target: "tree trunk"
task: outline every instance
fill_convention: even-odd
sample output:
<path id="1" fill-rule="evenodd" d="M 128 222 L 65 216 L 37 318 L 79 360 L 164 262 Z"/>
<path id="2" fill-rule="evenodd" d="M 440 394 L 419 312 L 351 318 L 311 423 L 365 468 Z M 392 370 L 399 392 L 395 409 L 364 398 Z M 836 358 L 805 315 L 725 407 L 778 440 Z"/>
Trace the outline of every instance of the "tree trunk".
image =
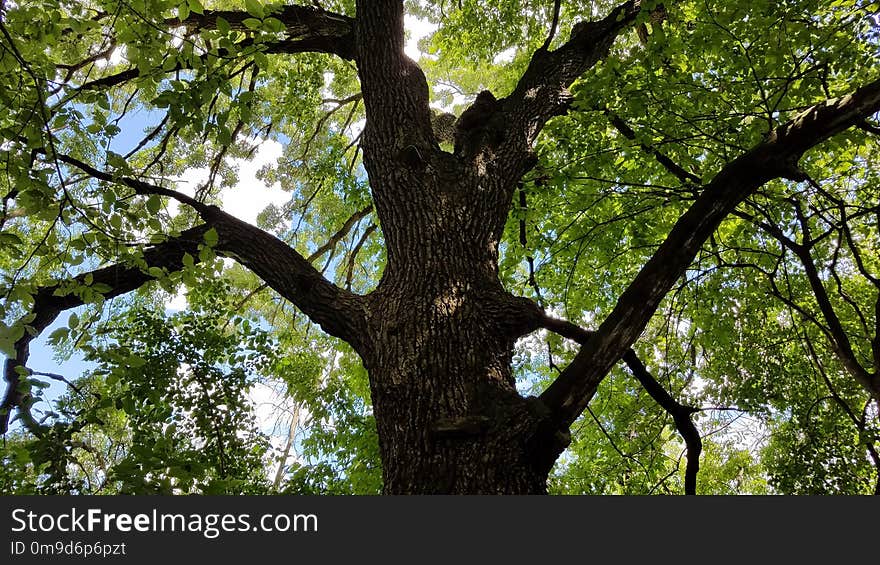
<path id="1" fill-rule="evenodd" d="M 400 175 L 373 175 L 374 195 L 389 251 L 387 267 L 377 290 L 368 297 L 369 348 L 361 353 L 370 376 L 372 398 L 379 435 L 386 493 L 545 493 L 548 470 L 569 439 L 551 422 L 550 414 L 536 398 L 524 398 L 517 392 L 511 366 L 513 344 L 540 312 L 531 302 L 506 293 L 498 278 L 498 245 L 513 191 L 492 184 L 490 175 L 476 174 L 476 168 L 463 167 L 453 156 L 436 150 L 407 187 L 393 181 Z M 391 180 L 385 186 L 377 177 Z M 381 197 L 392 192 L 395 198 Z M 475 174 L 460 174 L 467 169 Z"/>
<path id="2" fill-rule="evenodd" d="M 538 399 L 519 396 L 511 370 L 513 341 L 536 329 L 543 314 L 532 301 L 510 295 L 498 278 L 498 248 L 516 184 L 536 162 L 530 143 L 543 122 L 559 112 L 560 92 L 526 86 L 504 102 L 484 91 L 456 123 L 454 154 L 441 151 L 432 130 L 427 81 L 420 68 L 404 54 L 403 3 L 396 0 L 362 0 L 357 2 L 356 57 L 367 118 L 361 141 L 365 167 L 387 250 L 386 268 L 377 289 L 365 299 L 366 337 L 356 347 L 368 371 L 380 445 L 386 493 L 545 493 L 548 472 L 568 441 L 567 427 Z M 560 67 L 572 71 L 585 62 Z"/>
<path id="3" fill-rule="evenodd" d="M 537 398 L 524 399 L 517 393 L 511 369 L 512 341 L 509 328 L 504 328 L 504 304 L 509 298 L 496 280 L 460 271 L 455 275 L 441 276 L 436 272 L 457 264 L 455 251 L 431 256 L 436 277 L 385 279 L 370 301 L 373 352 L 364 360 L 370 375 L 371 391 L 379 435 L 386 493 L 544 493 L 550 466 L 567 442 L 566 436 L 554 434 L 555 428 Z"/>

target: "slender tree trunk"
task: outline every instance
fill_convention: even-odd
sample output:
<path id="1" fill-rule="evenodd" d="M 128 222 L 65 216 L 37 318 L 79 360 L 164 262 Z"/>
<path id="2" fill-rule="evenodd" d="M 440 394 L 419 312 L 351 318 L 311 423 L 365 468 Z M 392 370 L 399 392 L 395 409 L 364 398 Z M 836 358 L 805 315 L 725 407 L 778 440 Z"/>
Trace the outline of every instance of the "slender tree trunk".
<path id="1" fill-rule="evenodd" d="M 284 477 L 284 473 L 287 468 L 287 462 L 290 456 L 291 451 L 295 442 L 297 428 L 299 424 L 299 419 L 300 409 L 297 404 L 292 407 L 291 417 L 288 430 L 288 434 L 285 445 L 282 457 L 280 459 L 273 482 L 273 487 L 276 491 L 279 489 Z"/>

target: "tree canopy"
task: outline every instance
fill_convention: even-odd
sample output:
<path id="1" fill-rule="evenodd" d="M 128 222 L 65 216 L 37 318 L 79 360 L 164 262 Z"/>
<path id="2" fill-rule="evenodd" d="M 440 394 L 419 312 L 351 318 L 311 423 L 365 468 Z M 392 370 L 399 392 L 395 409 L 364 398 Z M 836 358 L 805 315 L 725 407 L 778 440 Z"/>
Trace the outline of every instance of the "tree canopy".
<path id="1" fill-rule="evenodd" d="M 485 361 L 514 391 L 550 410 L 558 445 L 526 449 L 546 459 L 552 493 L 705 493 L 880 494 L 880 122 L 880 3 L 861 0 L 638 1 L 456 0 L 265 2 L 229 0 L 0 0 L 0 350 L 5 355 L 0 488 L 7 493 L 386 493 L 398 430 L 420 420 L 421 408 L 393 420 L 375 405 L 399 389 L 387 356 L 422 363 L 420 339 L 445 358 L 465 356 L 465 343 L 498 334 L 487 350 L 515 341 L 511 359 Z M 407 293 L 394 281 L 433 281 L 434 264 L 454 283 L 445 294 L 423 289 L 425 308 L 454 317 L 471 288 L 470 267 L 484 261 L 507 295 L 494 307 L 494 287 L 478 295 L 486 328 L 464 315 L 459 334 L 421 334 L 403 321 L 424 316 L 420 307 L 374 308 L 371 297 Z M 495 411 L 471 405 L 431 428 L 442 439 L 496 433 Z M 92 367 L 82 375 L 54 375 L 29 355 L 29 343 L 46 337 L 60 357 L 81 355 Z M 470 393 L 500 403 L 496 384 Z M 451 471 L 451 492 L 475 488 Z M 186 295 L 185 309 L 167 308 L 172 298 Z M 62 394 L 46 396 L 51 381 L 63 382 Z M 242 211 L 260 204 L 255 219 Z"/>

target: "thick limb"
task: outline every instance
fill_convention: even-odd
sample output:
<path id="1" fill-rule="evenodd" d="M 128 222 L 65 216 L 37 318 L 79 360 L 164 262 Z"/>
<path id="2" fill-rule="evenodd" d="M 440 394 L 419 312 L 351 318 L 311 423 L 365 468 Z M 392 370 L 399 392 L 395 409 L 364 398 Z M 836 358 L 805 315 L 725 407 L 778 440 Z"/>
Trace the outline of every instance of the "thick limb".
<path id="1" fill-rule="evenodd" d="M 599 384 L 617 360 L 621 358 L 641 334 L 664 296 L 687 268 L 703 244 L 723 219 L 742 201 L 765 183 L 777 178 L 805 180 L 797 167 L 798 160 L 804 152 L 831 136 L 857 124 L 880 109 L 880 79 L 863 87 L 846 96 L 816 105 L 776 129 L 761 143 L 726 166 L 704 188 L 691 207 L 679 219 L 664 242 L 620 297 L 617 306 L 596 331 L 595 336 L 580 351 L 572 362 L 540 397 L 554 411 L 561 426 L 568 426 L 584 410 Z"/>

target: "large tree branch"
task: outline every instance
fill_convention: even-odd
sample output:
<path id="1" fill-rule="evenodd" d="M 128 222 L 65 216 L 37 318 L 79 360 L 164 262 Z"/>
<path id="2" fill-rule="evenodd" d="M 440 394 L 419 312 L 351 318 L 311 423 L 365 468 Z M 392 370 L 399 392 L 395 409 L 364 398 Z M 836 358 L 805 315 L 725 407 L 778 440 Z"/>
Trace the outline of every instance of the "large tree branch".
<path id="1" fill-rule="evenodd" d="M 798 208 L 797 215 L 802 227 L 804 242 L 799 244 L 788 236 L 777 226 L 759 219 L 741 210 L 734 210 L 733 214 L 750 222 L 767 233 L 800 259 L 827 325 L 822 325 L 812 315 L 806 318 L 812 321 L 826 334 L 837 357 L 861 386 L 874 396 L 879 392 L 873 389 L 877 386 L 870 373 L 857 359 L 849 339 L 834 309 L 811 255 L 811 246 L 815 241 L 810 236 L 808 223 Z M 684 184 L 692 187 L 698 185 L 700 178 L 687 171 L 653 146 L 640 143 L 641 148 Z M 620 117 L 606 109 L 605 113 L 611 123 L 620 134 L 632 141 L 637 140 L 636 132 Z M 872 343 L 875 373 L 880 374 L 880 295 L 878 295 L 877 307 L 878 315 L 877 320 L 878 328 Z M 860 271 L 867 279 L 880 288 L 877 280 L 868 273 L 862 264 L 858 253 L 854 251 L 855 258 Z M 852 242 L 846 227 L 846 218 L 844 213 L 841 226 L 852 249 Z M 780 297 L 774 286 L 774 293 L 790 306 L 796 306 L 793 301 Z M 854 124 L 861 129 L 864 122 Z M 804 313 L 803 308 L 797 307 L 799 312 Z"/>
<path id="2" fill-rule="evenodd" d="M 110 288 L 101 294 L 106 298 L 112 298 L 135 290 L 154 278 L 144 267 L 155 267 L 168 271 L 180 270 L 183 266 L 183 260 L 185 253 L 198 258 L 198 246 L 204 242 L 204 235 L 210 226 L 202 225 L 185 231 L 178 236 L 144 250 L 143 255 L 144 266 L 136 265 L 117 264 L 80 275 L 69 281 L 40 288 L 33 297 L 34 302 L 30 312 L 34 317 L 26 324 L 31 329 L 14 343 L 15 357 L 7 359 L 4 366 L 4 376 L 7 383 L 7 389 L 0 407 L 0 436 L 8 430 L 9 412 L 13 407 L 21 407 L 26 396 L 19 388 L 20 376 L 15 368 L 27 366 L 30 342 L 51 324 L 62 311 L 84 305 L 84 295 L 76 288 Z"/>
<path id="3" fill-rule="evenodd" d="M 284 23 L 287 40 L 280 42 L 291 47 L 296 46 L 301 51 L 320 52 L 334 54 L 344 59 L 353 60 L 355 53 L 355 20 L 348 16 L 309 6 L 290 5 L 281 7 L 279 11 L 266 14 Z M 168 26 L 184 26 L 190 31 L 197 31 L 203 29 L 217 29 L 217 19 L 221 18 L 229 24 L 230 29 L 246 32 L 252 31 L 244 24 L 244 20 L 255 17 L 245 11 L 205 10 L 203 14 L 191 13 L 184 21 L 174 17 L 166 20 Z"/>
<path id="4" fill-rule="evenodd" d="M 425 174 L 429 169 L 442 170 L 448 166 L 448 155 L 441 152 L 433 133 L 427 83 L 421 68 L 404 53 L 404 9 L 402 0 L 358 0 L 356 21 L 357 63 L 365 109 L 366 121 L 360 140 L 364 166 L 368 174 L 374 203 L 384 236 L 388 257 L 384 280 L 389 280 L 401 267 L 412 268 L 412 263 L 405 260 L 407 246 L 414 243 L 411 226 L 438 220 L 427 206 L 431 201 L 430 194 L 437 189 L 442 175 Z M 410 205 L 417 197 L 420 205 Z"/>
<path id="5" fill-rule="evenodd" d="M 868 370 L 858 361 L 849 339 L 834 309 L 811 255 L 812 244 L 816 241 L 810 237 L 808 222 L 796 205 L 797 216 L 801 225 L 804 240 L 801 245 L 786 235 L 782 229 L 737 209 L 731 213 L 756 225 L 792 252 L 800 259 L 827 326 L 820 324 L 813 316 L 808 316 L 827 336 L 837 357 L 856 380 L 862 386 L 873 396 L 877 396 L 876 384 Z M 684 184 L 690 186 L 695 186 L 701 181 L 698 177 L 687 171 L 655 147 L 640 143 L 641 148 Z M 632 141 L 637 140 L 636 132 L 620 117 L 606 109 L 605 113 L 611 123 L 620 134 Z M 880 373 L 880 333 L 880 328 L 872 343 L 875 362 L 875 372 Z M 862 274 L 880 288 L 875 279 L 863 268 L 856 251 L 856 261 Z M 846 220 L 844 215 L 841 225 L 846 235 Z M 791 307 L 794 301 L 783 299 Z M 862 128 L 863 122 L 857 122 L 856 127 Z M 800 313 L 805 311 L 798 307 Z"/>
<path id="6" fill-rule="evenodd" d="M 365 311 L 360 296 L 340 288 L 325 278 L 301 255 L 282 240 L 223 211 L 218 207 L 206 204 L 176 191 L 127 177 L 117 177 L 66 155 L 56 155 L 59 160 L 80 169 L 96 179 L 125 185 L 133 189 L 136 194 L 168 196 L 192 207 L 219 235 L 216 251 L 230 256 L 252 271 L 283 297 L 290 301 L 328 333 L 349 343 L 356 349 L 364 345 Z"/>
<path id="7" fill-rule="evenodd" d="M 741 202 L 759 187 L 776 177 L 804 180 L 796 165 L 805 151 L 833 135 L 855 125 L 880 109 L 880 79 L 867 85 L 846 96 L 814 106 L 773 131 L 764 141 L 723 168 L 676 223 L 667 238 L 620 297 L 615 308 L 569 365 L 541 396 L 542 400 L 555 411 L 561 425 L 570 425 L 585 408 L 601 380 L 636 340 L 677 278 L 683 274 L 703 244 L 723 219 Z"/>
<path id="8" fill-rule="evenodd" d="M 568 41 L 552 52 L 545 46 L 535 52 L 528 67 L 510 96 L 501 101 L 505 125 L 505 145 L 512 161 L 519 162 L 522 155 L 529 153 L 532 143 L 548 120 L 567 111 L 571 98 L 568 88 L 574 81 L 606 56 L 618 35 L 634 22 L 641 9 L 641 0 L 631 0 L 616 7 L 603 19 L 593 22 L 581 22 L 575 25 Z M 516 166 L 510 169 L 516 172 Z"/>
<path id="9" fill-rule="evenodd" d="M 313 52 L 326 52 L 321 47 L 310 40 L 286 39 L 259 44 L 259 50 L 266 54 L 291 54 Z M 133 67 L 128 69 L 111 74 L 83 83 L 73 92 L 102 90 L 128 82 L 141 76 L 141 68 Z M 170 73 L 190 68 L 190 66 L 179 61 L 171 68 L 161 72 Z M 252 39 L 245 39 L 236 44 L 238 49 L 245 49 L 254 45 Z M 208 55 L 202 55 L 201 60 L 208 60 Z"/>
<path id="10" fill-rule="evenodd" d="M 37 291 L 31 311 L 33 318 L 27 325 L 31 328 L 14 345 L 15 357 L 7 360 L 4 367 L 7 389 L 0 408 L 0 435 L 7 432 L 10 410 L 18 406 L 21 419 L 35 433 L 40 433 L 40 426 L 31 416 L 25 394 L 19 389 L 20 377 L 17 367 L 26 368 L 29 355 L 29 343 L 52 323 L 62 311 L 80 306 L 85 303 L 83 294 L 65 290 L 85 286 L 111 289 L 103 293 L 104 298 L 112 298 L 133 291 L 155 278 L 147 269 L 157 267 L 167 272 L 178 271 L 184 267 L 184 254 L 189 254 L 195 263 L 199 261 L 199 246 L 205 244 L 205 234 L 213 225 L 204 224 L 185 231 L 179 236 L 145 250 L 142 256 L 143 264 L 133 265 L 117 264 L 79 275 L 70 281 L 43 287 Z M 135 189 L 138 194 L 157 194 L 176 198 L 199 209 L 205 215 L 216 215 L 217 210 L 176 192 L 146 184 L 134 179 L 116 179 Z M 309 264 L 322 255 L 348 233 L 356 222 L 367 215 L 373 208 L 367 207 L 352 215 L 329 241 L 306 259 Z M 240 258 L 243 246 L 240 237 L 220 238 L 215 248 L 219 253 Z M 59 160 L 77 167 L 94 177 L 107 181 L 114 180 L 112 176 L 66 155 L 59 155 Z M 250 225 L 243 229 L 237 225 L 238 231 L 247 234 Z M 221 223 L 229 223 L 227 218 L 222 218 Z M 264 286 L 271 286 L 267 281 Z"/>
<path id="11" fill-rule="evenodd" d="M 366 345 L 366 314 L 362 297 L 338 287 L 324 277 L 305 258 L 283 241 L 264 231 L 232 216 L 211 205 L 209 210 L 200 212 L 204 220 L 218 231 L 219 241 L 216 247 L 219 252 L 232 257 L 252 271 L 280 295 L 291 302 L 327 333 L 344 340 L 360 352 Z"/>
<path id="12" fill-rule="evenodd" d="M 336 55 L 349 61 L 355 59 L 355 20 L 348 16 L 307 6 L 284 6 L 279 13 L 270 14 L 285 25 L 285 38 L 260 43 L 260 50 L 267 54 L 326 53 Z M 230 29 L 246 32 L 252 32 L 243 22 L 254 16 L 242 11 L 215 11 L 207 10 L 202 14 L 191 13 L 184 21 L 173 17 L 164 21 L 167 26 L 185 26 L 189 32 L 217 29 L 217 18 L 223 18 L 229 25 Z M 99 90 L 122 84 L 141 76 L 141 69 L 134 67 L 85 82 L 76 90 L 81 91 Z M 236 43 L 238 49 L 244 49 L 254 45 L 253 38 L 247 37 Z M 179 61 L 175 66 L 164 72 L 173 72 L 188 68 Z M 81 62 L 71 66 L 76 67 L 83 66 Z M 201 57 L 207 61 L 207 54 Z"/>

